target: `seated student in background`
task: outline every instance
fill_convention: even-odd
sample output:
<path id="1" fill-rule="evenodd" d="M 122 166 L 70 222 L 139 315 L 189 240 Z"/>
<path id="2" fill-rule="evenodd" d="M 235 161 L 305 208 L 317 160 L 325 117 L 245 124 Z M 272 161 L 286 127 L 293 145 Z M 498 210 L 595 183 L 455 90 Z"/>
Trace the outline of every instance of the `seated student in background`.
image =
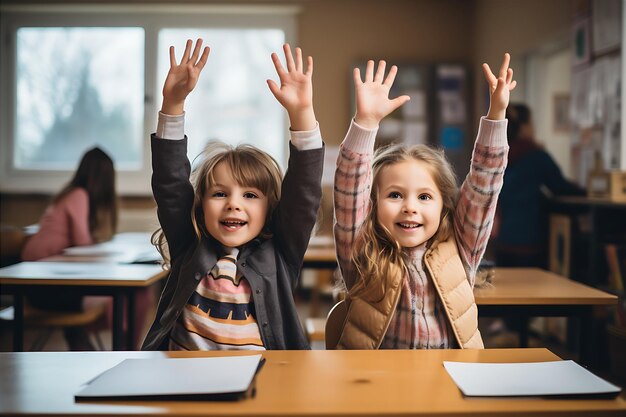
<path id="1" fill-rule="evenodd" d="M 283 180 L 278 164 L 269 154 L 250 145 L 229 146 L 218 142 L 210 142 L 192 174 L 187 156 L 187 139 L 184 134 L 184 105 L 186 97 L 195 87 L 209 54 L 208 46 L 201 52 L 202 39 L 198 39 L 192 52 L 192 43 L 189 39 L 179 64 L 175 62 L 174 47 L 170 47 L 170 68 L 163 90 L 163 101 L 156 134 L 152 134 L 153 187 L 162 233 L 154 235 L 162 254 L 166 244 L 169 253 L 170 273 L 159 303 L 156 318 L 144 342 L 143 350 L 306 349 L 309 345 L 300 324 L 293 297 L 321 198 L 321 179 L 324 149 L 312 102 L 313 59 L 309 56 L 305 67 L 300 48 L 295 49 L 295 60 L 288 45 L 284 46 L 287 69 L 283 68 L 276 54 L 271 55 L 281 83 L 280 88 L 274 81 L 268 80 L 269 89 L 289 114 L 291 139 L 288 169 Z"/>
<path id="2" fill-rule="evenodd" d="M 553 159 L 535 140 L 530 108 L 523 104 L 511 104 L 507 110 L 508 127 L 507 134 L 510 148 L 509 157 L 509 164 L 505 173 L 504 182 L 498 204 L 494 229 L 492 233 L 492 240 L 495 250 L 497 266 L 526 267 L 546 267 L 547 239 L 547 216 L 544 212 L 544 188 L 554 195 L 586 195 L 584 189 L 566 179 Z"/>
<path id="3" fill-rule="evenodd" d="M 486 247 L 507 160 L 506 122 L 505 115 L 510 93 L 516 86 L 509 64 L 510 57 L 506 53 L 498 75 L 494 76 L 486 63 L 482 66 L 490 88 L 490 106 L 487 116 L 481 118 L 469 173 L 458 192 L 453 170 L 442 151 L 423 145 L 408 146 L 397 144 L 374 150 L 375 137 L 381 120 L 408 100 L 408 95 L 389 100 L 388 95 L 398 70 L 394 65 L 385 79 L 385 62 L 381 60 L 375 73 L 373 61 L 368 61 L 364 81 L 355 68 L 356 114 L 341 147 L 335 178 L 335 237 L 339 267 L 348 292 L 348 310 L 342 334 L 337 347 L 341 349 L 373 349 L 483 348 L 473 291 L 478 266 Z"/>
<path id="4" fill-rule="evenodd" d="M 115 188 L 115 173 L 113 161 L 105 152 L 96 147 L 88 151 L 83 155 L 78 168 L 70 182 L 53 198 L 52 202 L 39 221 L 39 231 L 28 239 L 22 250 L 21 257 L 23 261 L 37 261 L 47 257 L 60 254 L 68 247 L 87 245 L 111 239 L 116 230 L 117 220 L 117 202 Z M 28 296 L 28 302 L 33 306 L 40 309 L 58 311 L 82 311 L 83 298 L 81 295 L 69 294 L 62 290 L 51 288 L 45 293 Z M 71 350 L 94 350 L 84 329 L 67 327 L 65 331 L 65 338 Z"/>

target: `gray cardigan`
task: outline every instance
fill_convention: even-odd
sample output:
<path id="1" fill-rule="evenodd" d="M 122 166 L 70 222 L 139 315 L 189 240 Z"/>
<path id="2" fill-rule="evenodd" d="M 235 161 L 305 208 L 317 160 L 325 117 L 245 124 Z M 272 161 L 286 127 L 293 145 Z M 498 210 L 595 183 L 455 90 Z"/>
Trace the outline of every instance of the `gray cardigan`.
<path id="1" fill-rule="evenodd" d="M 258 237 L 241 248 L 236 266 L 250 283 L 261 337 L 266 349 L 308 349 L 309 345 L 302 329 L 293 298 L 293 292 L 297 286 L 304 256 L 316 218 L 321 199 L 321 177 L 323 168 L 324 148 L 299 151 L 290 142 L 290 154 L 288 167 L 282 185 L 280 201 L 271 218 L 272 239 Z M 159 220 L 168 242 L 171 259 L 171 269 L 159 302 L 155 319 L 143 343 L 142 350 L 168 350 L 169 334 L 199 281 L 217 262 L 219 243 L 212 238 L 197 239 L 191 221 L 191 210 L 194 194 L 189 178 L 191 169 L 187 156 L 187 140 L 162 140 L 153 134 L 151 139 L 153 172 L 152 184 Z"/>

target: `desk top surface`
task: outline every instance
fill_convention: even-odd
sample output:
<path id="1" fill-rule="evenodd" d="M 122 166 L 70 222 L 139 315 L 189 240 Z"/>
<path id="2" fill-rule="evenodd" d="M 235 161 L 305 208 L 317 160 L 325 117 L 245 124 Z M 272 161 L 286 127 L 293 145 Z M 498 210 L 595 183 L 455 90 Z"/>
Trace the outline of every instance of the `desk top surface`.
<path id="1" fill-rule="evenodd" d="M 56 285 L 79 286 L 148 286 L 166 276 L 166 272 L 158 265 L 128 265 L 109 263 L 54 262 L 22 262 L 11 266 L 0 268 L 0 284 L 5 285 Z"/>
<path id="2" fill-rule="evenodd" d="M 474 290 L 477 305 L 593 305 L 609 305 L 617 303 L 617 296 L 605 292 L 577 282 L 548 271 L 536 268 L 495 268 L 495 275 L 492 285 L 484 288 L 478 288 Z"/>
<path id="3" fill-rule="evenodd" d="M 262 352 L 267 362 L 257 378 L 257 394 L 255 398 L 234 402 L 182 401 L 109 401 L 75 403 L 73 396 L 83 384 L 126 358 L 190 357 L 247 354 L 252 352 L 229 353 L 189 352 L 58 352 L 0 353 L 0 414 L 22 415 L 44 413 L 48 415 L 209 415 L 218 416 L 241 415 L 251 416 L 270 415 L 344 416 L 373 415 L 436 415 L 455 416 L 488 414 L 493 417 L 516 412 L 532 415 L 625 415 L 626 401 L 623 396 L 615 399 L 543 399 L 534 397 L 509 399 L 464 398 L 441 364 L 444 360 L 475 362 L 532 362 L 558 360 L 557 356 L 546 349 L 489 349 L 481 350 L 373 351 L 274 351 Z"/>

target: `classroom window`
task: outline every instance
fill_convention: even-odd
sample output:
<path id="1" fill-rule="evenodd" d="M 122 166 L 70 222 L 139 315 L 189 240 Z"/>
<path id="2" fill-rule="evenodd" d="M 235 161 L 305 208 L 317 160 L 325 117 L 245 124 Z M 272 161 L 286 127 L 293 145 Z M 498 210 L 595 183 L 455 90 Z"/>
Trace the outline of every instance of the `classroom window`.
<path id="1" fill-rule="evenodd" d="M 288 141 L 286 114 L 267 88 L 266 79 L 277 79 L 270 57 L 272 51 L 281 54 L 283 42 L 293 42 L 296 6 L 239 6 L 119 5 L 109 6 L 87 5 L 0 6 L 0 26 L 0 92 L 0 192 L 32 192 L 55 193 L 71 176 L 85 150 L 99 145 L 113 157 L 118 173 L 118 189 L 121 194 L 150 195 L 150 163 L 149 134 L 156 130 L 157 116 L 162 100 L 161 89 L 169 67 L 168 47 L 174 45 L 179 59 L 187 39 L 203 38 L 211 53 L 199 83 L 186 102 L 185 132 L 189 138 L 188 156 L 193 160 L 211 138 L 233 144 L 249 143 L 268 151 L 283 165 L 286 161 Z"/>
<path id="2" fill-rule="evenodd" d="M 30 27 L 17 30 L 16 95 L 16 110 L 13 161 L 16 169 L 43 170 L 73 170 L 85 151 L 94 146 L 100 146 L 111 156 L 119 169 L 140 169 L 142 160 L 144 78 L 144 28 L 106 28 L 56 27 L 52 28 Z"/>

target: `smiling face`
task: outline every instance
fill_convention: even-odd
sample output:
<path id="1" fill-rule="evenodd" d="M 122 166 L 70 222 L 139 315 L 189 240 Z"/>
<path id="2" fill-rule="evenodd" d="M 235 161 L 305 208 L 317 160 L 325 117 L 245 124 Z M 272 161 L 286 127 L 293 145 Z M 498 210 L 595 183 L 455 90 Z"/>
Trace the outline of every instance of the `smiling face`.
<path id="1" fill-rule="evenodd" d="M 226 247 L 238 247 L 256 238 L 262 231 L 266 221 L 268 210 L 268 200 L 264 193 L 254 187 L 243 186 L 235 181 L 228 163 L 220 162 L 213 171 L 214 184 L 207 189 L 202 202 L 205 226 L 208 233 Z"/>
<path id="2" fill-rule="evenodd" d="M 403 247 L 408 248 L 418 246 L 433 237 L 439 228 L 443 206 L 443 199 L 429 167 L 425 162 L 411 159 L 395 163 L 382 168 L 377 179 L 377 222 L 386 228 L 394 239 Z"/>

